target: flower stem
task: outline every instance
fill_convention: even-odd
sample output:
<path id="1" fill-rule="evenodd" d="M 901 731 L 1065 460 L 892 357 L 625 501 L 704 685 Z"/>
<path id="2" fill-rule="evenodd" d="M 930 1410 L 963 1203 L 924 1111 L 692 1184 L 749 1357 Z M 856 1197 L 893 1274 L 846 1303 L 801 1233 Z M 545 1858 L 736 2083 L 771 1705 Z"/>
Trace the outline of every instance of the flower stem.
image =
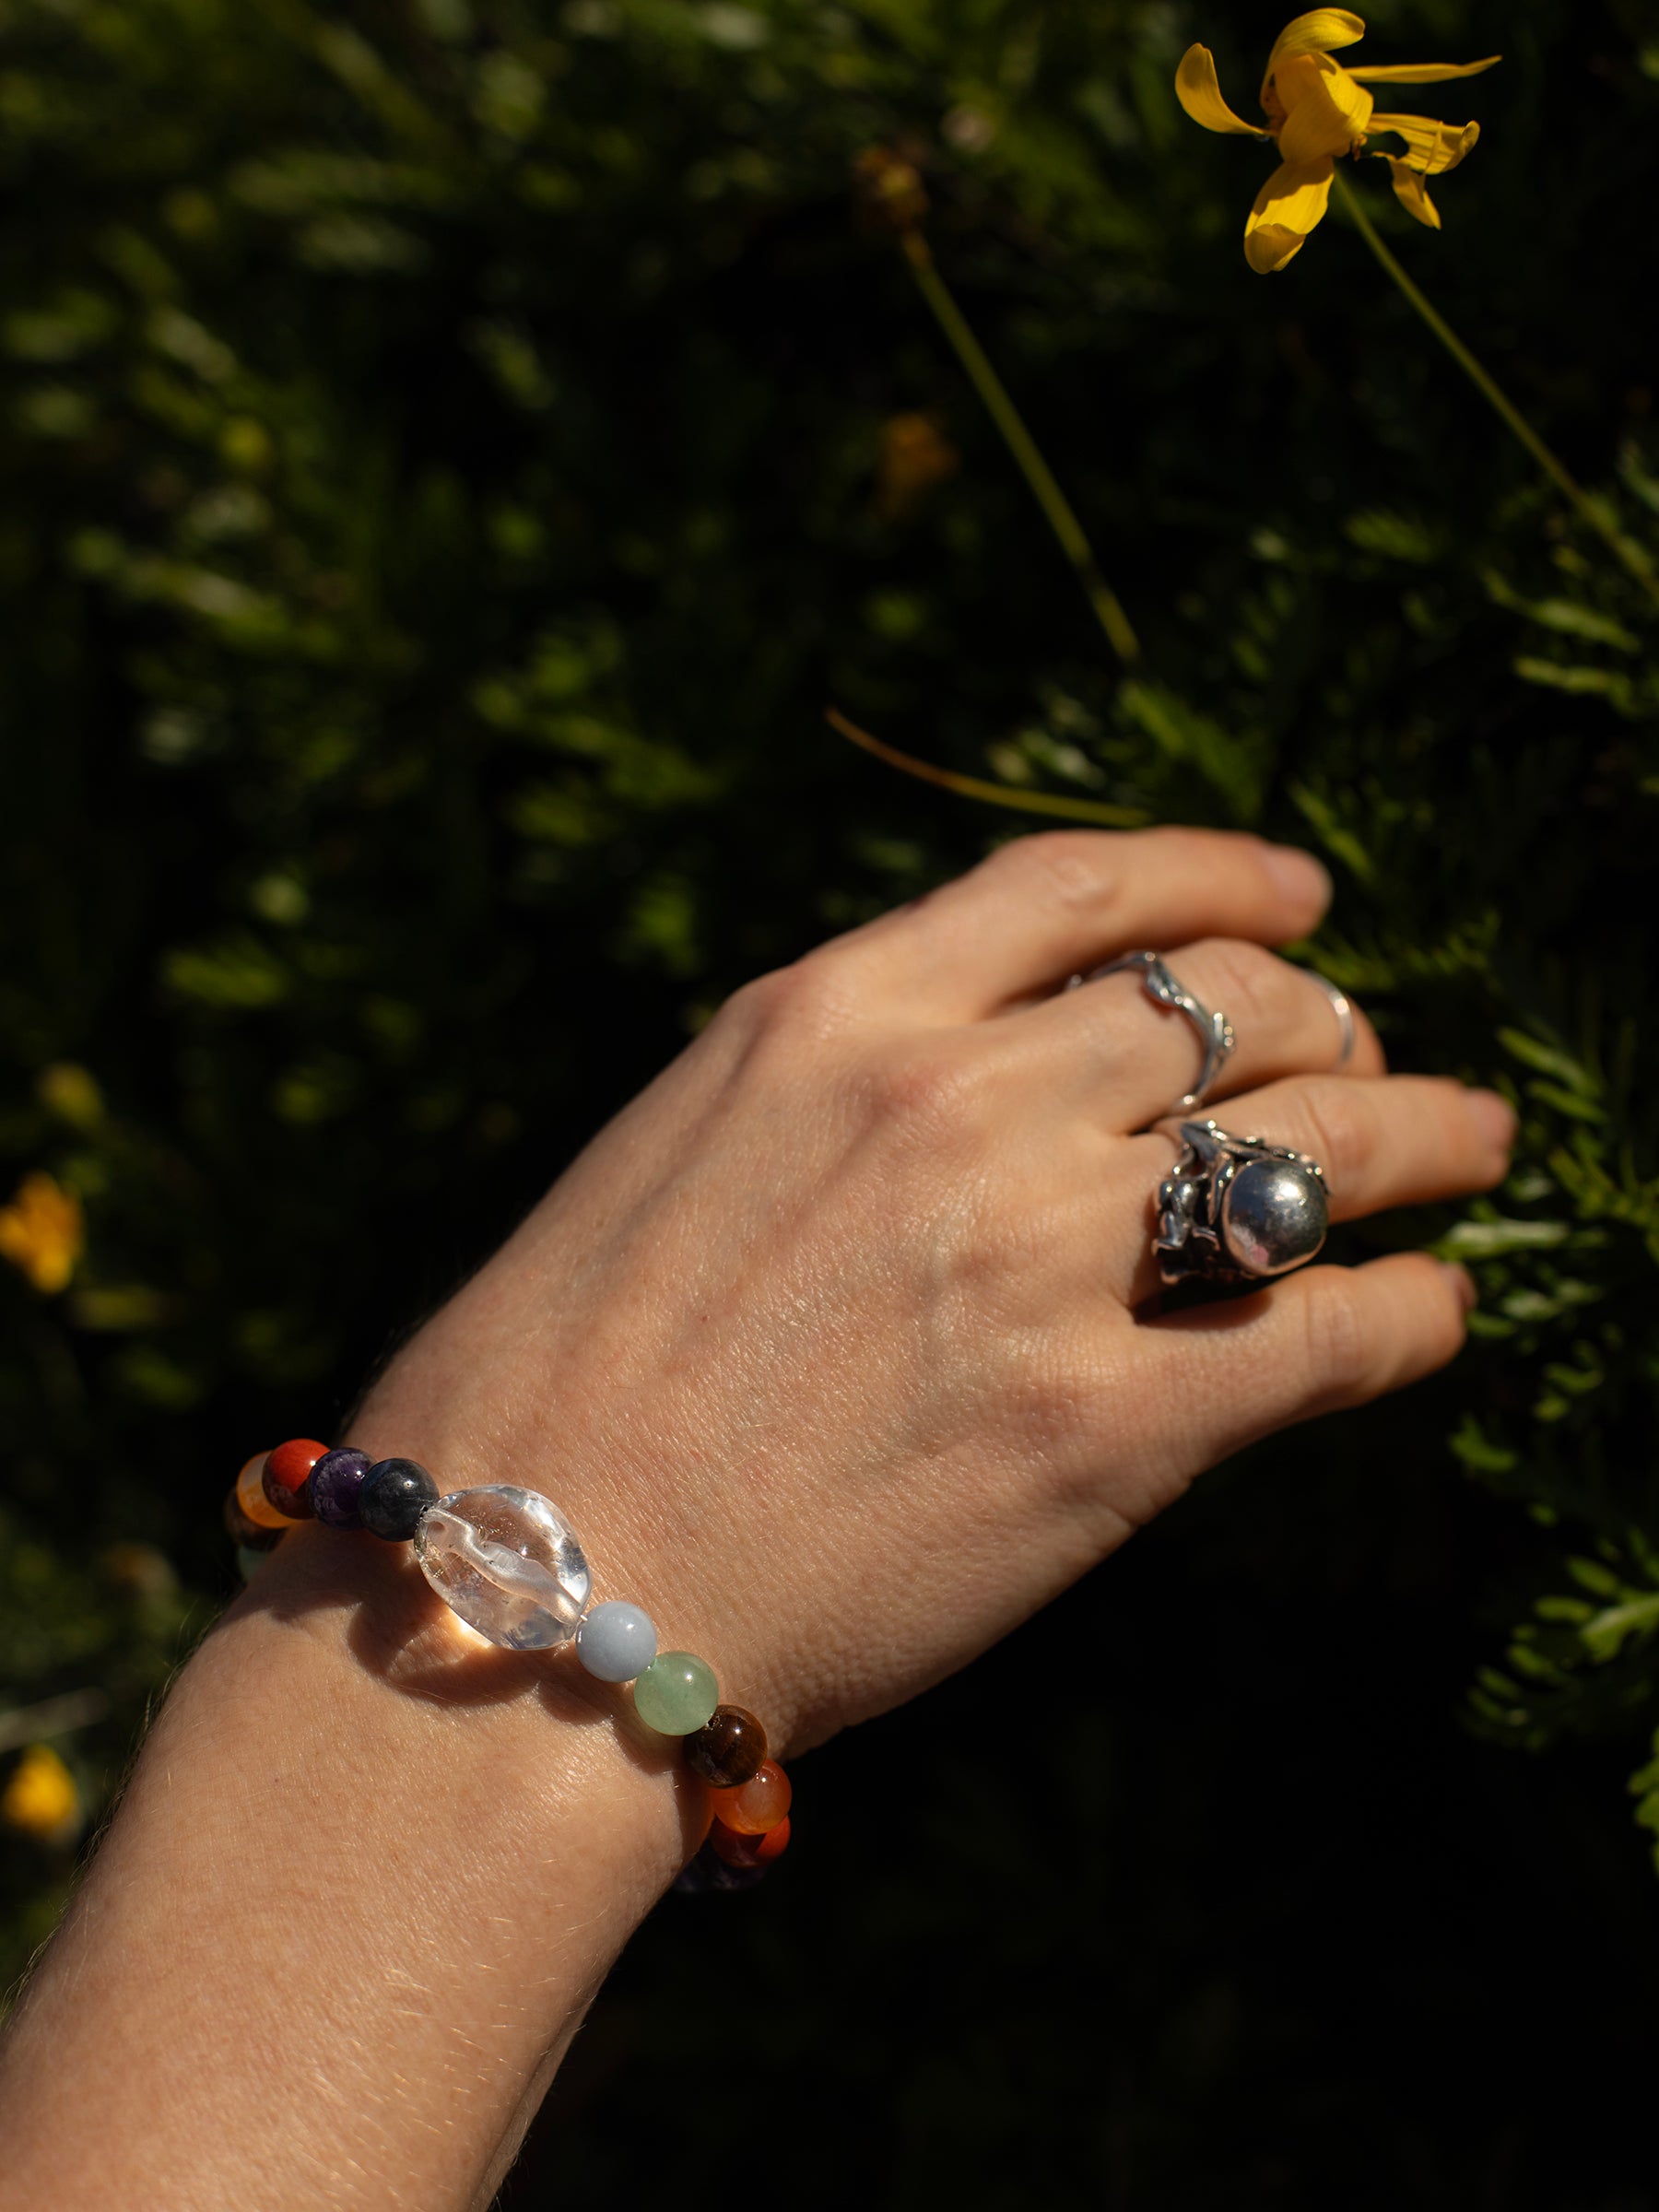
<path id="1" fill-rule="evenodd" d="M 1030 812 L 1117 828 L 1130 828 L 1143 825 L 1149 818 L 1143 810 L 1065 795 L 1030 792 L 995 782 L 957 774 L 897 750 L 856 725 L 832 707 L 828 709 L 825 719 L 836 731 L 883 761 L 912 776 L 938 785 L 967 798 Z"/>
<path id="2" fill-rule="evenodd" d="M 920 229 L 902 230 L 900 241 L 919 288 L 1003 437 L 1074 571 L 1108 640 L 1121 661 L 1129 665 L 1139 658 L 1141 644 L 1122 606 L 1107 583 L 1082 527 L 992 365 L 936 267 L 929 245 Z"/>
<path id="3" fill-rule="evenodd" d="M 1478 389 L 1514 436 L 1658 606 L 1659 582 L 1641 550 L 1616 528 L 1413 281 L 1377 231 L 1360 200 L 1338 168 L 1335 179 L 1336 194 L 1378 262 L 1422 320 Z"/>

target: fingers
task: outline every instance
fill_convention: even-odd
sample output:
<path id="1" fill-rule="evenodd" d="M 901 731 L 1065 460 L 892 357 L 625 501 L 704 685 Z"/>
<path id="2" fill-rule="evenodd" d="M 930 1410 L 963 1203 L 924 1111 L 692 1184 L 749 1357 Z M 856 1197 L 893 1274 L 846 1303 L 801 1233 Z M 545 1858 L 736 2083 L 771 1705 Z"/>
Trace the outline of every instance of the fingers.
<path id="1" fill-rule="evenodd" d="M 1506 1173 L 1514 1131 L 1514 1114 L 1498 1095 L 1438 1077 L 1395 1077 L 1364 1083 L 1334 1077 L 1283 1081 L 1230 1102 L 1224 1125 L 1236 1135 L 1262 1137 L 1311 1154 L 1324 1169 L 1333 1221 L 1353 1219 L 1391 1207 L 1433 1201 L 1491 1188 Z M 1151 1243 L 1158 1186 L 1177 1156 L 1178 1139 L 1162 1129 L 1123 1144 L 1102 1185 L 1100 1204 L 1112 1221 L 1106 1257 L 1109 1286 L 1129 1304 L 1139 1305 L 1158 1293 L 1160 1284 Z"/>
<path id="2" fill-rule="evenodd" d="M 1053 1065 L 1053 1080 L 1085 1097 L 1111 1128 L 1132 1131 L 1168 1112 L 1196 1084 L 1206 1051 L 1194 1022 L 1183 1012 L 1151 999 L 1139 972 L 1124 971 L 1080 986 L 1020 1012 L 1015 1018 L 1024 1035 Z M 1316 980 L 1257 945 L 1230 937 L 1184 945 L 1168 955 L 1170 973 L 1207 1012 L 1224 1014 L 1233 1028 L 1236 1047 L 1213 1086 L 1206 1105 L 1291 1072 L 1335 1069 L 1340 1056 L 1344 1030 L 1327 992 Z M 1380 1076 L 1385 1068 L 1383 1053 L 1369 1021 L 1354 1008 L 1354 1051 L 1345 1072 L 1350 1076 Z"/>
<path id="3" fill-rule="evenodd" d="M 813 957 L 860 969 L 868 987 L 938 1022 L 960 1022 L 985 1018 L 1129 948 L 1181 944 L 1211 934 L 1281 944 L 1313 928 L 1329 900 L 1329 877 L 1312 856 L 1244 834 L 1167 828 L 1127 833 L 1062 831 L 1017 840 L 939 891 L 839 940 Z"/>
<path id="4" fill-rule="evenodd" d="M 1317 1265 L 1252 1295 L 1159 1317 L 1143 1324 L 1137 1340 L 1150 1365 L 1148 1382 L 1165 1405 L 1182 1405 L 1181 1434 L 1168 1440 L 1175 1459 L 1164 1471 L 1171 1480 L 1181 1480 L 1264 1436 L 1324 1411 L 1360 1405 L 1439 1370 L 1455 1355 L 1464 1340 L 1473 1290 L 1464 1272 L 1420 1253 L 1388 1256 L 1354 1269 Z"/>

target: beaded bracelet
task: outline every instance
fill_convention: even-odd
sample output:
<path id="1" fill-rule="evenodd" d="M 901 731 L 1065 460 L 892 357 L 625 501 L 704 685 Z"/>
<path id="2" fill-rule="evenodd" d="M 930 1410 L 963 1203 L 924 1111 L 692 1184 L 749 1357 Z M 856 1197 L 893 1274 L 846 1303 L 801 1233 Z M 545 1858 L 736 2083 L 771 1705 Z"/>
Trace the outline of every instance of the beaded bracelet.
<path id="1" fill-rule="evenodd" d="M 291 1524 L 311 1518 L 337 1530 L 363 1529 L 387 1542 L 410 1542 L 428 1583 L 456 1614 L 490 1642 L 520 1651 L 571 1643 L 587 1674 L 606 1684 L 632 1683 L 635 1712 L 658 1735 L 682 1739 L 687 1765 L 711 1787 L 714 1816 L 707 1838 L 675 1886 L 688 1890 L 746 1888 L 759 1879 L 788 1845 L 792 1785 L 781 1767 L 770 1759 L 763 1724 L 747 1709 L 720 1701 L 714 1670 L 692 1653 L 658 1651 L 655 1627 L 640 1606 L 618 1599 L 590 1605 L 592 1574 L 575 1533 L 547 1498 L 512 1485 L 485 1486 L 443 1495 L 425 1467 L 401 1456 L 373 1462 L 361 1450 L 296 1438 L 246 1462 L 226 1500 L 225 1517 L 244 1578 L 249 1580 Z"/>

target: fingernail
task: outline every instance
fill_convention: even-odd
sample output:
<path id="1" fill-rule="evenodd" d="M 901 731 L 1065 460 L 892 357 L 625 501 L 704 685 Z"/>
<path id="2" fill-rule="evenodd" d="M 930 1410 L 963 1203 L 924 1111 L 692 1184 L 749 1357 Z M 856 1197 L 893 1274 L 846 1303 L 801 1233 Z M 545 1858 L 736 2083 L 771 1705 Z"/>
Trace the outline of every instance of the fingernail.
<path id="1" fill-rule="evenodd" d="M 1466 1313 L 1474 1309 L 1477 1302 L 1477 1291 L 1473 1279 L 1467 1269 L 1455 1263 L 1441 1262 L 1441 1267 L 1458 1296 L 1463 1311 Z"/>
<path id="2" fill-rule="evenodd" d="M 1517 1129 L 1517 1118 L 1512 1105 L 1498 1093 L 1484 1088 L 1465 1092 L 1465 1103 L 1477 1132 L 1492 1148 L 1506 1153 L 1512 1149 Z"/>
<path id="3" fill-rule="evenodd" d="M 1300 907 L 1316 905 L 1320 912 L 1329 904 L 1333 886 L 1328 871 L 1313 855 L 1299 848 L 1282 845 L 1268 845 L 1264 848 L 1264 864 L 1277 888 Z"/>

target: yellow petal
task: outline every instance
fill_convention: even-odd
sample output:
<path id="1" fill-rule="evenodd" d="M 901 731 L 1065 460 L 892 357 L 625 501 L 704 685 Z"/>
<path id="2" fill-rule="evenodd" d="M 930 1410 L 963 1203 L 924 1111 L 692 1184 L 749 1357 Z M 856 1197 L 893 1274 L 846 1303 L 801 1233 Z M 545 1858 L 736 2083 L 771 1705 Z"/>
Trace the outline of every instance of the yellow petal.
<path id="1" fill-rule="evenodd" d="M 74 1779 L 61 1759 L 49 1747 L 37 1745 L 24 1751 L 0 1798 L 0 1820 L 14 1830 L 43 1841 L 69 1841 L 79 1820 L 80 1804 Z"/>
<path id="2" fill-rule="evenodd" d="M 1264 184 L 1246 221 L 1244 244 L 1247 260 L 1258 273 L 1270 273 L 1285 266 L 1325 214 L 1335 166 L 1329 156 L 1312 163 L 1281 165 Z"/>
<path id="3" fill-rule="evenodd" d="M 1479 74 L 1496 65 L 1503 57 L 1495 55 L 1468 65 L 1404 65 L 1353 68 L 1349 73 L 1356 77 L 1373 82 L 1418 83 L 1439 82 Z"/>
<path id="4" fill-rule="evenodd" d="M 1370 124 L 1372 133 L 1392 133 L 1405 138 L 1408 150 L 1404 162 L 1422 175 L 1441 174 L 1457 166 L 1477 141 L 1480 128 L 1477 122 L 1459 126 L 1427 118 L 1409 115 L 1374 113 Z"/>
<path id="5" fill-rule="evenodd" d="M 1176 73 L 1175 85 L 1180 104 L 1193 120 L 1213 132 L 1247 135 L 1259 137 L 1268 134 L 1237 117 L 1227 105 L 1220 92 L 1213 55 L 1203 44 L 1194 44 L 1183 56 Z"/>
<path id="6" fill-rule="evenodd" d="M 1406 162 L 1394 158 L 1387 158 L 1392 173 L 1394 193 L 1401 205 L 1421 224 L 1438 229 L 1441 228 L 1441 217 L 1426 193 L 1421 173 Z"/>
<path id="7" fill-rule="evenodd" d="M 79 1201 L 73 1193 L 62 1189 L 49 1174 L 37 1172 L 25 1177 L 10 1205 L 0 1209 L 0 1254 L 27 1275 L 37 1289 L 48 1295 L 61 1291 L 68 1284 L 84 1246 L 84 1227 Z"/>
<path id="8" fill-rule="evenodd" d="M 1304 165 L 1325 156 L 1347 153 L 1369 124 L 1372 104 L 1371 96 L 1347 77 L 1339 66 L 1322 56 L 1293 56 L 1276 72 L 1276 88 L 1287 115 L 1278 135 L 1282 158 L 1290 164 Z"/>
<path id="9" fill-rule="evenodd" d="M 1263 81 L 1264 93 L 1283 61 L 1303 53 L 1321 53 L 1354 43 L 1364 36 L 1364 21 L 1356 15 L 1341 9 L 1317 9 L 1295 18 L 1282 29 L 1270 53 Z"/>

